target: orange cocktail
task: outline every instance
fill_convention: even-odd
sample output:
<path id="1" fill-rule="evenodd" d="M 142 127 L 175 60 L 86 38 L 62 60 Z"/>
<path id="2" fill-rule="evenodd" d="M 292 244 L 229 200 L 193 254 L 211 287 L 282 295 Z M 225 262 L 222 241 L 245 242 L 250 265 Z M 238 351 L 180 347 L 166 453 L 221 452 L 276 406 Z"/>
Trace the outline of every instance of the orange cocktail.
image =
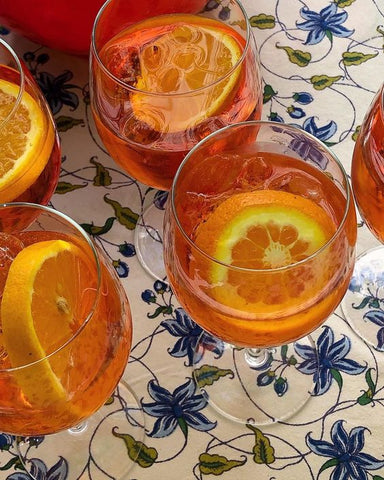
<path id="1" fill-rule="evenodd" d="M 381 87 L 377 93 L 370 106 L 362 125 L 354 148 L 351 171 L 352 184 L 354 193 L 360 212 L 373 234 L 382 242 L 384 241 L 384 211 L 383 207 L 384 201 L 384 132 L 383 87 Z"/>
<path id="2" fill-rule="evenodd" d="M 61 156 L 58 138 L 52 116 L 43 95 L 28 70 L 18 58 L 13 50 L 4 42 L 0 40 L 0 203 L 15 201 L 24 201 L 42 204 L 47 204 L 51 198 L 57 185 L 60 169 Z"/>
<path id="3" fill-rule="evenodd" d="M 180 168 L 172 190 L 172 202 L 168 209 L 165 224 L 165 261 L 170 282 L 179 300 L 195 321 L 208 332 L 231 344 L 244 347 L 269 347 L 286 344 L 307 335 L 321 325 L 337 306 L 347 289 L 353 266 L 356 231 L 356 220 L 345 174 L 328 153 L 302 133 L 290 128 L 267 122 L 251 123 L 227 128 L 214 134 L 190 152 Z M 320 168 L 310 156 L 316 147 L 320 152 L 314 159 L 319 160 L 321 153 L 324 157 Z"/>
<path id="4" fill-rule="evenodd" d="M 32 206 L 28 204 L 12 204 L 0 209 L 0 218 L 17 218 L 28 216 L 37 220 L 28 227 L 3 231 L 0 235 L 1 354 L 0 359 L 0 430 L 11 434 L 28 436 L 50 434 L 74 426 L 98 410 L 114 390 L 126 365 L 132 338 L 132 326 L 128 301 L 118 279 L 81 230 L 67 217 L 48 208 Z"/>
<path id="5" fill-rule="evenodd" d="M 231 123 L 259 118 L 261 114 L 261 86 L 257 53 L 247 18 L 236 1 L 229 2 L 230 18 L 226 21 L 215 18 L 212 11 L 204 11 L 199 14 L 178 12 L 171 8 L 162 15 L 143 19 L 133 25 L 129 25 L 129 18 L 121 16 L 116 22 L 115 4 L 111 0 L 101 11 L 95 23 L 91 55 L 91 104 L 97 128 L 101 138 L 114 160 L 134 178 L 147 185 L 164 190 L 169 190 L 178 166 L 188 151 L 200 140 L 213 131 Z"/>

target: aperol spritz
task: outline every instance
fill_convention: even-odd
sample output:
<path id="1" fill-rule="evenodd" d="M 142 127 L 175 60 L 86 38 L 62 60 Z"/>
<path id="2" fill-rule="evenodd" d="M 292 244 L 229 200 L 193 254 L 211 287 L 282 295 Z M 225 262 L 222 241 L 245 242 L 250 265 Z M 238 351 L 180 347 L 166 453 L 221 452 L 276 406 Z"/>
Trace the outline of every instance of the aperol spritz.
<path id="1" fill-rule="evenodd" d="M 236 369 L 243 383 L 253 391 L 256 387 L 254 367 L 260 368 L 264 362 L 270 361 L 279 346 L 293 352 L 292 342 L 303 339 L 325 321 L 338 305 L 347 289 L 353 268 L 356 237 L 356 218 L 346 174 L 331 152 L 314 138 L 295 128 L 270 122 L 249 122 L 227 127 L 212 134 L 193 148 L 181 165 L 175 178 L 166 212 L 164 250 L 169 282 L 181 304 L 191 316 L 206 332 L 236 347 L 227 351 L 231 360 L 240 347 L 245 347 L 244 367 L 239 359 Z M 196 353 L 196 370 L 203 365 L 216 365 L 217 350 L 205 351 L 202 343 Z M 290 413 L 300 406 L 310 390 L 304 379 L 303 389 L 296 386 L 290 390 L 294 398 L 288 409 Z M 234 396 L 236 405 L 230 416 L 234 418 L 244 415 L 243 421 L 255 417 L 244 404 L 244 410 L 239 408 L 239 391 Z M 274 408 L 273 399 L 268 399 L 263 406 L 271 413 Z M 225 403 L 231 395 L 222 391 L 220 399 Z M 278 415 L 272 414 L 273 419 L 284 418 L 284 407 Z M 220 405 L 219 410 L 226 412 L 226 406 Z M 259 391 L 252 398 L 260 399 Z M 285 403 L 280 401 L 276 411 Z"/>
<path id="2" fill-rule="evenodd" d="M 373 99 L 363 120 L 354 148 L 351 169 L 351 176 L 353 191 L 360 214 L 371 232 L 382 244 L 384 240 L 384 136 L 384 115 L 383 86 L 381 86 Z M 379 351 L 384 351 L 384 339 L 380 321 L 375 318 L 380 318 L 383 292 L 384 252 L 384 246 L 377 247 L 364 252 L 358 257 L 350 287 L 342 305 L 345 316 L 354 330 L 366 341 Z"/>
<path id="3" fill-rule="evenodd" d="M 0 306 L 1 320 L 0 353 L 0 431 L 19 436 L 65 436 L 53 442 L 58 458 L 71 448 L 73 437 L 66 432 L 80 424 L 87 426 L 82 429 L 92 433 L 100 418 L 94 424 L 91 420 L 114 391 L 126 367 L 132 339 L 132 324 L 129 303 L 120 281 L 105 257 L 99 251 L 81 228 L 68 217 L 50 208 L 26 203 L 11 203 L 0 207 L 0 220 L 7 219 L 1 224 L 12 225 L 9 230 L 2 228 L 0 235 Z M 85 435 L 84 446 L 78 431 L 74 448 L 77 460 L 82 454 L 86 463 L 89 451 L 89 434 Z M 39 458 L 44 459 L 44 446 L 49 441 L 44 441 L 38 451 Z M 27 226 L 16 221 L 20 218 L 35 219 Z M 76 478 L 77 466 L 71 465 L 70 478 Z M 30 455 L 28 440 L 19 444 Z M 122 416 L 125 420 L 129 408 L 126 404 L 127 411 L 122 409 Z M 113 422 L 109 432 L 112 437 Z M 48 449 L 50 456 L 55 452 Z"/>
<path id="4" fill-rule="evenodd" d="M 28 70 L 10 46 L 0 39 L 0 203 L 15 201 L 23 201 L 44 204 L 48 204 L 56 188 L 60 171 L 61 155 L 58 137 L 49 107 L 45 100 L 43 95 Z"/>
<path id="5" fill-rule="evenodd" d="M 262 105 L 261 75 L 257 48 L 246 13 L 237 0 L 230 0 L 226 5 L 225 15 L 221 15 L 222 9 L 208 6 L 193 11 L 171 5 L 163 9 L 162 15 L 152 15 L 147 11 L 140 22 L 132 24 L 128 16 L 120 13 L 125 10 L 122 0 L 109 0 L 100 11 L 95 21 L 91 50 L 91 75 L 90 86 L 92 111 L 100 137 L 114 160 L 135 179 L 151 187 L 168 191 L 178 167 L 189 150 L 204 137 L 216 130 L 232 123 L 260 118 Z M 143 266 L 158 279 L 165 276 L 162 258 L 161 229 L 157 224 L 159 212 L 152 215 L 150 210 L 144 211 L 135 231 L 136 250 Z"/>

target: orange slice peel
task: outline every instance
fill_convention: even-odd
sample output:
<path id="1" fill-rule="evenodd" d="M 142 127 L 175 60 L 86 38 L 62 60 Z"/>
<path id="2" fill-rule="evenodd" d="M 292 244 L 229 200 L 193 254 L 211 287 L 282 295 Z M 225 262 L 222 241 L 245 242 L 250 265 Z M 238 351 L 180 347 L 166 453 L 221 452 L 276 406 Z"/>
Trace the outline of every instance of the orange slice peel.
<path id="1" fill-rule="evenodd" d="M 78 300 L 75 291 L 76 280 L 71 278 L 76 272 L 85 254 L 75 245 L 63 240 L 46 240 L 29 245 L 18 253 L 11 264 L 5 284 L 1 305 L 2 341 L 9 358 L 11 367 L 15 369 L 15 377 L 27 400 L 31 404 L 38 407 L 67 400 L 68 395 L 52 366 L 49 355 L 65 343 L 73 334 L 73 320 L 75 313 L 75 304 Z"/>
<path id="2" fill-rule="evenodd" d="M 36 100 L 27 92 L 23 92 L 20 103 L 11 117 L 7 119 L 8 115 L 15 104 L 20 91 L 19 86 L 6 80 L 0 79 L 0 135 L 0 203 L 13 200 L 23 193 L 27 188 L 31 186 L 45 167 L 52 149 L 55 134 L 52 126 L 47 121 L 41 108 Z"/>

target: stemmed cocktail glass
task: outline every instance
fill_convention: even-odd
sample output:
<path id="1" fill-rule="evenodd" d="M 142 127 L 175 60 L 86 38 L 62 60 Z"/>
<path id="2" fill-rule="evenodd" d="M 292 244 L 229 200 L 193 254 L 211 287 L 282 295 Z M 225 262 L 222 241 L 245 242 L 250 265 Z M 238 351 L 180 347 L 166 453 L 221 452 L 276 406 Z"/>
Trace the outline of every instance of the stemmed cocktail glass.
<path id="1" fill-rule="evenodd" d="M 90 60 L 90 82 L 91 106 L 97 129 L 104 144 L 114 160 L 135 179 L 152 188 L 168 191 L 177 169 L 187 152 L 200 140 L 212 132 L 231 123 L 260 118 L 262 102 L 260 71 L 257 50 L 246 13 L 237 0 L 230 0 L 224 5 L 217 4 L 215 8 L 210 7 L 211 2 L 196 0 L 179 5 L 161 0 L 155 4 L 147 0 L 142 1 L 141 17 L 130 15 L 130 3 L 123 0 L 109 0 L 104 5 L 96 18 L 93 31 Z M 143 266 L 157 278 L 164 279 L 161 237 L 162 228 L 160 212 L 156 207 L 153 215 L 150 210 L 143 212 L 136 228 L 136 250 Z"/>
<path id="2" fill-rule="evenodd" d="M 243 423 L 266 424 L 287 418 L 300 409 L 313 392 L 317 362 L 315 342 L 310 335 L 330 316 L 341 300 L 348 286 L 353 269 L 356 238 L 356 216 L 346 173 L 332 152 L 318 140 L 300 129 L 274 122 L 246 122 L 226 127 L 211 134 L 194 147 L 182 163 L 174 180 L 164 222 L 164 255 L 169 282 L 177 298 L 193 320 L 216 339 L 207 341 L 207 333 L 203 334 L 195 353 L 194 377 L 209 402 L 219 411 L 230 418 Z"/>
<path id="3" fill-rule="evenodd" d="M 138 414 L 140 410 L 128 387 L 121 382 L 116 394 L 115 389 L 125 369 L 132 341 L 132 324 L 129 303 L 118 277 L 84 231 L 67 216 L 47 207 L 25 203 L 12 203 L 0 205 L 0 293 L 1 297 L 0 404 L 0 431 L 17 436 L 17 444 L 22 462 L 32 478 L 40 478 L 42 461 L 48 470 L 56 466 L 68 480 L 77 479 L 91 471 L 115 478 L 123 477 L 133 463 L 140 449 L 143 430 Z M 123 435 L 131 435 L 133 451 L 128 452 L 123 439 Z M 108 399 L 109 408 L 103 407 Z"/>
<path id="4" fill-rule="evenodd" d="M 372 233 L 380 242 L 384 242 L 384 113 L 383 86 L 381 86 L 374 98 L 364 118 L 354 149 L 351 170 L 351 178 L 354 195 L 361 216 Z M 384 246 L 378 246 L 362 253 L 357 259 L 354 273 L 346 296 L 342 304 L 344 314 L 352 327 L 363 339 L 378 350 L 384 351 L 384 311 L 383 307 L 384 269 Z"/>
<path id="5" fill-rule="evenodd" d="M 48 105 L 42 93 L 27 68 L 8 44 L 0 38 L 0 202 L 21 201 L 37 203 L 47 205 L 54 192 L 58 181 L 60 169 L 61 155 L 58 137 L 53 119 Z"/>

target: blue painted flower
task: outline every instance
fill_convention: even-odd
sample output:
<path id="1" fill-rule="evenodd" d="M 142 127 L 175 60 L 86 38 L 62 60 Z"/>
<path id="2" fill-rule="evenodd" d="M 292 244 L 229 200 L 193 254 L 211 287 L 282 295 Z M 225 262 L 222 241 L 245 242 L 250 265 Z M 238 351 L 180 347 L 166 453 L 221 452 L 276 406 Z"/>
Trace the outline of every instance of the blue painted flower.
<path id="1" fill-rule="evenodd" d="M 160 438 L 168 436 L 175 431 L 176 427 L 180 427 L 186 439 L 189 427 L 199 431 L 208 431 L 212 429 L 216 426 L 217 422 L 211 422 L 200 412 L 207 404 L 206 399 L 200 394 L 196 394 L 196 385 L 191 377 L 186 382 L 175 389 L 173 393 L 162 387 L 154 381 L 149 382 L 148 387 L 148 391 L 154 402 L 146 403 L 142 401 L 142 405 L 144 412 L 152 416 L 157 417 L 152 431 L 149 435 L 156 438 Z"/>
<path id="2" fill-rule="evenodd" d="M 331 386 L 334 379 L 335 372 L 343 372 L 350 375 L 358 375 L 364 371 L 366 367 L 351 359 L 346 358 L 351 349 L 351 342 L 349 338 L 344 336 L 338 341 L 334 342 L 334 333 L 330 327 L 324 326 L 322 332 L 317 341 L 317 351 L 313 348 L 305 345 L 295 344 L 295 351 L 304 361 L 300 363 L 296 366 L 299 371 L 305 374 L 313 375 L 315 386 L 314 395 L 321 395 L 327 392 Z"/>
<path id="3" fill-rule="evenodd" d="M 304 121 L 303 128 L 305 131 L 311 134 L 320 140 L 324 142 L 333 136 L 337 130 L 337 124 L 332 120 L 327 124 L 321 127 L 316 126 L 315 116 L 311 116 Z"/>
<path id="4" fill-rule="evenodd" d="M 335 467 L 330 477 L 331 480 L 368 480 L 367 471 L 376 470 L 384 466 L 384 461 L 376 458 L 369 454 L 361 452 L 365 444 L 364 434 L 365 428 L 360 426 L 352 428 L 349 434 L 345 430 L 342 420 L 338 420 L 333 425 L 330 433 L 332 442 L 321 440 L 315 440 L 308 434 L 306 438 L 306 442 L 308 446 L 315 454 L 331 458 L 321 468 L 321 472 L 327 468 Z"/>
<path id="5" fill-rule="evenodd" d="M 309 32 L 306 40 L 304 44 L 309 45 L 313 45 L 322 41 L 326 35 L 332 43 L 333 36 L 342 37 L 348 37 L 355 31 L 345 28 L 342 24 L 347 19 L 348 15 L 346 11 L 343 11 L 337 14 L 337 4 L 333 1 L 330 5 L 324 8 L 318 13 L 312 11 L 305 7 L 303 7 L 300 11 L 301 16 L 306 20 L 302 23 L 296 22 L 296 26 L 300 29 Z"/>
<path id="6" fill-rule="evenodd" d="M 298 119 L 302 118 L 306 115 L 304 111 L 299 107 L 290 106 L 287 108 L 287 112 L 291 118 Z"/>
<path id="7" fill-rule="evenodd" d="M 275 112 L 270 112 L 269 116 L 268 117 L 269 120 L 272 121 L 283 123 L 284 123 L 284 121 L 282 117 Z"/>
<path id="8" fill-rule="evenodd" d="M 35 458 L 30 460 L 30 469 L 32 477 L 38 480 L 66 480 L 68 477 L 68 464 L 67 460 L 62 457 L 60 457 L 59 461 L 49 469 L 48 469 L 46 465 L 42 460 Z M 6 480 L 31 480 L 31 476 L 24 472 L 11 473 Z"/>
<path id="9" fill-rule="evenodd" d="M 162 281 L 158 280 L 154 283 L 154 288 L 156 292 L 162 294 L 166 292 L 169 288 L 168 284 Z"/>
<path id="10" fill-rule="evenodd" d="M 134 245 L 125 241 L 125 242 L 121 244 L 118 246 L 118 250 L 123 256 L 128 258 L 136 255 L 136 250 Z"/>
<path id="11" fill-rule="evenodd" d="M 292 96 L 293 100 L 298 103 L 304 105 L 306 105 L 312 102 L 313 100 L 313 96 L 310 94 L 306 92 L 295 92 Z"/>
<path id="12" fill-rule="evenodd" d="M 129 269 L 128 265 L 120 260 L 115 260 L 117 261 L 113 261 L 112 264 L 115 269 L 117 273 L 120 278 L 125 278 L 127 277 L 129 273 Z"/>
<path id="13" fill-rule="evenodd" d="M 207 333 L 192 320 L 181 307 L 175 310 L 176 319 L 171 318 L 161 322 L 161 325 L 166 328 L 171 335 L 179 338 L 174 345 L 173 348 L 168 350 L 170 355 L 177 358 L 186 357 L 188 358 L 188 362 L 185 366 L 192 366 L 194 362 L 197 363 L 202 359 L 204 349 L 214 352 L 218 358 L 221 356 L 224 350 L 224 343 Z M 203 348 L 195 353 L 196 348 L 199 338 Z"/>
<path id="14" fill-rule="evenodd" d="M 54 115 L 60 111 L 63 105 L 66 105 L 70 107 L 74 110 L 78 107 L 79 103 L 78 97 L 75 93 L 68 91 L 71 89 L 78 88 L 75 84 L 66 83 L 73 78 L 73 73 L 69 71 L 65 71 L 64 73 L 56 77 L 47 72 L 41 72 L 36 77 L 36 81 L 43 92 L 48 103 Z"/>
<path id="15" fill-rule="evenodd" d="M 282 396 L 287 392 L 288 388 L 288 383 L 286 379 L 282 377 L 279 377 L 275 380 L 274 385 L 274 389 L 276 393 L 280 398 Z"/>
<path id="16" fill-rule="evenodd" d="M 12 436 L 7 434 L 1 433 L 0 436 L 0 449 L 1 451 L 5 450 L 9 450 L 9 449 L 13 442 L 13 438 Z"/>
<path id="17" fill-rule="evenodd" d="M 155 293 L 151 290 L 150 289 L 146 289 L 146 290 L 142 292 L 141 297 L 144 302 L 148 304 L 155 303 L 156 301 L 156 297 Z"/>
<path id="18" fill-rule="evenodd" d="M 257 376 L 257 385 L 260 386 L 267 386 L 271 384 L 276 379 L 276 375 L 274 371 L 270 370 L 265 371 L 267 372 L 263 372 Z"/>

